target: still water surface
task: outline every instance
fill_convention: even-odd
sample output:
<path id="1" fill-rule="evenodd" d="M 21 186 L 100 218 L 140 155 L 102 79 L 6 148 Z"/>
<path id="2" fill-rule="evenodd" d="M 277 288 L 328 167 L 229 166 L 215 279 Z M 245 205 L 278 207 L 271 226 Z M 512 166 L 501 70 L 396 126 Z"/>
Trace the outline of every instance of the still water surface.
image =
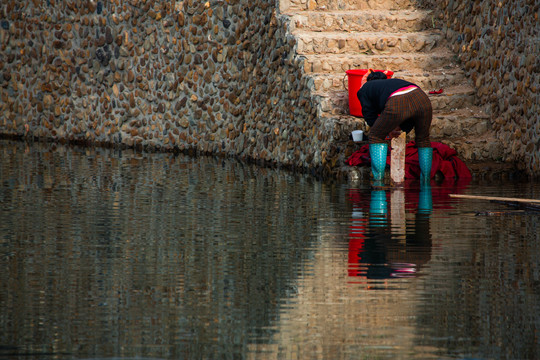
<path id="1" fill-rule="evenodd" d="M 402 191 L 371 191 L 369 185 L 321 182 L 308 176 L 272 169 L 263 169 L 229 160 L 112 150 L 0 141 L 0 359 L 477 359 L 531 359 L 540 358 L 540 213 L 523 211 L 498 203 L 450 198 L 449 193 L 531 198 L 540 198 L 540 184 L 517 182 L 442 184 L 420 189 L 413 182 Z"/>

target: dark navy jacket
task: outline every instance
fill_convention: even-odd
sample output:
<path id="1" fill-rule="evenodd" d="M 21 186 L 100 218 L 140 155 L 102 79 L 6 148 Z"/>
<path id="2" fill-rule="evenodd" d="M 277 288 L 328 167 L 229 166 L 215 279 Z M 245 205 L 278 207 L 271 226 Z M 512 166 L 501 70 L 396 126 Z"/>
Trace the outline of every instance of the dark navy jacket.
<path id="1" fill-rule="evenodd" d="M 365 120 L 370 127 L 373 126 L 378 117 L 383 111 L 390 95 L 398 89 L 412 85 L 418 86 L 402 79 L 393 78 L 389 79 L 372 80 L 365 83 L 356 94 L 362 106 L 362 114 Z M 405 122 L 400 125 L 400 128 L 404 131 L 408 132 L 413 128 L 412 123 Z"/>

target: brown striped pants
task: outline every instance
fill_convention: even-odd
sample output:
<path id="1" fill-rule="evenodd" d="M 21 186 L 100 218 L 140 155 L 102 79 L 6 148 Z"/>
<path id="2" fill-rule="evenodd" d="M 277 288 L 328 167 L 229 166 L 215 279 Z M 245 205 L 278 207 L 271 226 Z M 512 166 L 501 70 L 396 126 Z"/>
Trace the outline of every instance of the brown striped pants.
<path id="1" fill-rule="evenodd" d="M 415 140 L 417 147 L 431 147 L 430 138 L 430 128 L 432 120 L 432 108 L 430 98 L 419 88 L 408 93 L 391 97 L 388 99 L 383 111 L 370 129 L 369 134 L 370 143 L 384 143 L 386 136 L 404 122 L 411 122 L 415 130 Z"/>

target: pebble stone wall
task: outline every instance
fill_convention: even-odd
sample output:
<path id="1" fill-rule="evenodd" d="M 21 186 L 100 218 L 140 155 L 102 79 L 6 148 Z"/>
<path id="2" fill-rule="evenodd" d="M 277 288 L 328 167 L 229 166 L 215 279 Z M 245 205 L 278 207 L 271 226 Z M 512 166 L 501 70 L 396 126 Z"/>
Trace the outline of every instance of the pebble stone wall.
<path id="1" fill-rule="evenodd" d="M 74 141 L 166 151 L 188 151 L 238 157 L 246 160 L 321 171 L 328 167 L 326 148 L 331 147 L 332 130 L 317 122 L 316 111 L 298 59 L 295 55 L 296 40 L 288 33 L 288 24 L 280 17 L 275 0 L 196 0 L 174 1 L 142 0 L 81 1 L 35 0 L 5 0 L 1 4 L 0 43 L 0 134 L 31 137 L 56 141 Z"/>
<path id="2" fill-rule="evenodd" d="M 470 77 L 476 86 L 480 104 L 485 105 L 485 110 L 489 114 L 498 138 L 493 141 L 501 141 L 505 149 L 502 160 L 515 163 L 523 170 L 536 177 L 540 175 L 540 27 L 539 13 L 540 2 L 533 0 L 460 1 L 456 0 L 438 0 L 429 5 L 439 11 L 438 16 L 442 21 L 444 30 Z"/>
<path id="3" fill-rule="evenodd" d="M 306 79 L 303 75 L 302 60 L 295 55 L 296 41 L 289 31 L 289 23 L 279 14 L 280 0 L 186 0 L 182 1 L 136 0 L 85 1 L 79 0 L 3 0 L 0 5 L 0 135 L 123 146 L 170 151 L 190 151 L 238 157 L 242 159 L 323 171 L 335 168 L 338 157 L 334 136 L 338 128 L 320 119 Z M 484 104 L 498 135 L 506 150 L 501 160 L 514 162 L 533 175 L 540 175 L 539 67 L 538 4 L 536 0 L 463 1 L 451 0 L 402 0 L 408 3 L 422 3 L 435 9 L 448 37 L 478 89 L 479 103 Z M 298 0 L 300 7 L 308 7 L 318 2 Z M 284 0 L 295 6 L 297 0 Z"/>

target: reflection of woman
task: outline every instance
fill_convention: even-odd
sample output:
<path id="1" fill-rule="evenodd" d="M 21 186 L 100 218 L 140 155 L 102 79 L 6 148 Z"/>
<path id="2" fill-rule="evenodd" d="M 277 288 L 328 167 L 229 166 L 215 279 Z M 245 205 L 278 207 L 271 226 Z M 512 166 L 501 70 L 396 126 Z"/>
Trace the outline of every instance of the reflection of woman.
<path id="1" fill-rule="evenodd" d="M 421 180 L 429 181 L 431 169 L 432 150 L 429 136 L 432 117 L 432 108 L 430 98 L 417 85 L 401 79 L 394 78 L 390 79 L 382 72 L 371 72 L 368 76 L 366 82 L 356 94 L 361 104 L 363 116 L 370 128 L 369 136 L 370 150 L 370 155 L 372 163 L 372 170 L 375 180 L 382 180 L 384 176 L 384 171 L 386 164 L 387 144 L 385 140 L 387 136 L 395 137 L 399 135 L 400 129 L 407 132 L 415 128 L 415 138 L 418 149 L 421 171 Z"/>
<path id="2" fill-rule="evenodd" d="M 363 214 L 369 213 L 369 220 L 365 218 L 353 218 L 349 239 L 349 276 L 358 276 L 370 279 L 383 279 L 415 276 L 419 267 L 429 261 L 431 256 L 430 211 L 425 205 L 418 204 L 413 233 L 408 228 L 405 234 L 399 234 L 405 236 L 405 243 L 403 237 L 392 234 L 392 227 L 386 212 L 386 193 L 382 191 L 373 191 L 369 192 L 370 199 L 362 198 L 362 193 L 356 191 L 350 195 L 353 202 L 353 209 L 358 210 L 364 205 Z M 411 196 L 415 197 L 422 194 L 408 192 Z M 432 190 L 428 188 L 421 191 Z M 369 203 L 369 210 L 366 208 Z"/>

